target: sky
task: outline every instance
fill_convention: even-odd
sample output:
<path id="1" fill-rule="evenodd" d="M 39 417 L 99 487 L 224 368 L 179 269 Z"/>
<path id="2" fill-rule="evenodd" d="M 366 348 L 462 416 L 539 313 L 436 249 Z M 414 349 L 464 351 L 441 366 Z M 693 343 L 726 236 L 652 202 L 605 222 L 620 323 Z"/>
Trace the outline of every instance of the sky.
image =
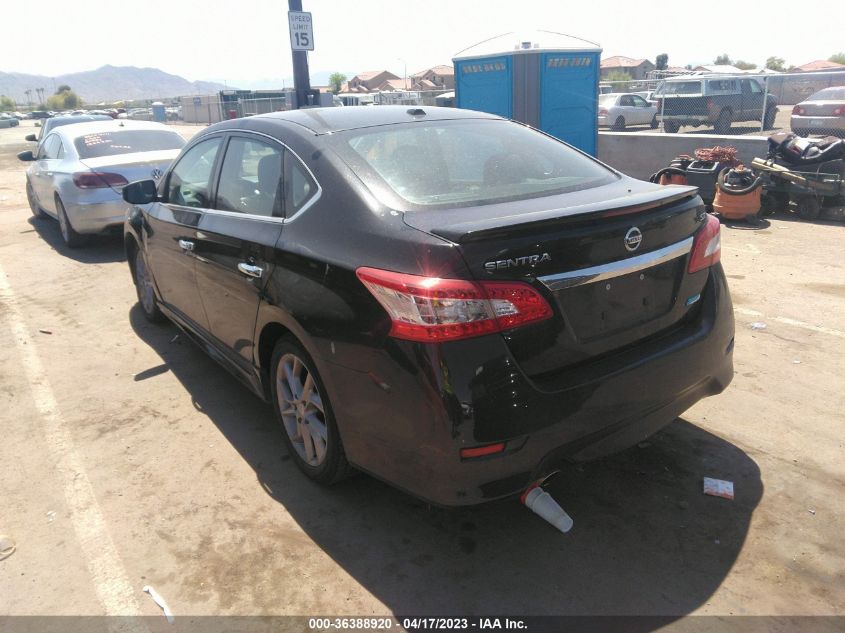
<path id="1" fill-rule="evenodd" d="M 840 1 L 803 0 L 800 4 L 801 25 L 790 31 L 789 22 L 798 5 L 782 0 L 741 4 L 716 0 L 670 2 L 601 0 L 589 2 L 558 0 L 303 0 L 303 9 L 313 13 L 315 51 L 308 54 L 311 74 L 339 71 L 348 74 L 385 68 L 401 76 L 438 64 L 450 64 L 454 53 L 492 36 L 517 30 L 542 29 L 564 33 L 600 43 L 606 56 L 619 55 L 653 60 L 658 53 L 668 53 L 670 65 L 711 63 L 719 53 L 761 65 L 774 54 L 797 66 L 845 50 L 842 34 L 845 10 Z M 8 2 L 3 10 L 1 71 L 54 75 L 93 69 L 103 65 L 153 67 L 194 80 L 224 81 L 231 86 L 253 82 L 279 81 L 292 76 L 286 0 L 151 0 L 113 3 L 100 0 L 41 0 L 36 12 L 28 2 Z"/>

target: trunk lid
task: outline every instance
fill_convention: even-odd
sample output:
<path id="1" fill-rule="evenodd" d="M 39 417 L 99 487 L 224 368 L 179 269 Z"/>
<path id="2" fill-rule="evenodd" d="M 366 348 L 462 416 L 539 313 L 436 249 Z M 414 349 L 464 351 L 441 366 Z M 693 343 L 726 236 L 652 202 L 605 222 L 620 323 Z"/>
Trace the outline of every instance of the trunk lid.
<path id="1" fill-rule="evenodd" d="M 834 116 L 834 110 L 837 108 L 843 107 L 843 102 L 823 101 L 807 101 L 800 104 L 800 106 L 804 111 L 804 116 Z"/>
<path id="2" fill-rule="evenodd" d="M 551 320 L 504 333 L 515 359 L 529 376 L 541 377 L 594 360 L 665 331 L 681 321 L 695 305 L 687 300 L 702 291 L 707 274 L 686 274 L 692 237 L 705 220 L 704 209 L 694 187 L 660 186 L 623 177 L 618 183 L 582 191 L 519 202 L 448 210 L 407 212 L 404 217 L 408 225 L 455 242 L 475 280 L 525 280 L 542 292 L 557 313 Z"/>
<path id="3" fill-rule="evenodd" d="M 113 155 L 93 158 L 80 159 L 80 163 L 94 172 L 104 172 L 121 174 L 129 182 L 151 179 L 157 180 L 155 173 L 156 169 L 160 173 L 158 177 L 163 174 L 181 150 L 176 149 Z M 120 191 L 123 187 L 111 187 L 116 191 Z"/>

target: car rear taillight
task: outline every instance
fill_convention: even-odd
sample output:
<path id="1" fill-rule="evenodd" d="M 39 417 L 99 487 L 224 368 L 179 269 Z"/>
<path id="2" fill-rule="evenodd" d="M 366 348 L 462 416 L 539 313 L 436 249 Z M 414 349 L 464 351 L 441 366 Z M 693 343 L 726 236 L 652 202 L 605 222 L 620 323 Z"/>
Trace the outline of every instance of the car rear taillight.
<path id="1" fill-rule="evenodd" d="M 506 446 L 504 442 L 477 447 L 465 448 L 460 449 L 460 457 L 463 459 L 470 459 L 492 455 L 504 452 Z"/>
<path id="2" fill-rule="evenodd" d="M 73 181 L 76 186 L 81 189 L 88 189 L 101 188 L 125 186 L 129 182 L 122 175 L 115 173 L 88 171 L 90 172 L 79 172 L 72 174 Z"/>
<path id="3" fill-rule="evenodd" d="M 845 116 L 845 105 L 833 108 L 833 116 Z"/>
<path id="4" fill-rule="evenodd" d="M 600 109 L 598 113 L 599 116 L 607 116 L 609 113 L 610 112 L 606 109 Z"/>
<path id="5" fill-rule="evenodd" d="M 793 116 L 794 115 L 804 115 L 805 113 L 804 109 L 799 105 L 795 105 L 792 111 Z"/>
<path id="6" fill-rule="evenodd" d="M 707 99 L 706 102 L 706 108 L 709 110 L 713 110 L 717 107 L 713 99 Z"/>
<path id="7" fill-rule="evenodd" d="M 357 276 L 387 312 L 393 323 L 389 334 L 396 338 L 424 342 L 437 342 L 469 338 L 497 332 L 548 319 L 553 315 L 551 306 L 531 285 L 522 282 L 472 281 L 419 276 L 363 267 L 356 271 Z"/>
<path id="8" fill-rule="evenodd" d="M 688 269 L 690 274 L 714 265 L 720 261 L 721 246 L 720 243 L 720 222 L 714 215 L 707 214 L 706 222 L 704 226 L 695 237 L 692 246 Z"/>

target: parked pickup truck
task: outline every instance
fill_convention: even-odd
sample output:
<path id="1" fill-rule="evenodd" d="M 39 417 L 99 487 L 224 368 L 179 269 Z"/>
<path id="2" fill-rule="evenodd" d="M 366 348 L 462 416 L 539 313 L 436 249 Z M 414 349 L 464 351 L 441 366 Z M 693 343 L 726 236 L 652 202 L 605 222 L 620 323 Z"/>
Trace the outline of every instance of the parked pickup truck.
<path id="1" fill-rule="evenodd" d="M 669 79 L 659 86 L 652 97 L 658 101 L 657 120 L 663 122 L 665 133 L 676 133 L 681 125 L 713 125 L 716 134 L 729 134 L 732 122 L 747 121 L 760 121 L 765 110 L 764 130 L 772 129 L 777 111 L 777 103 L 773 96 L 766 94 L 757 79 L 741 76 L 712 75 L 708 76 L 685 76 Z"/>

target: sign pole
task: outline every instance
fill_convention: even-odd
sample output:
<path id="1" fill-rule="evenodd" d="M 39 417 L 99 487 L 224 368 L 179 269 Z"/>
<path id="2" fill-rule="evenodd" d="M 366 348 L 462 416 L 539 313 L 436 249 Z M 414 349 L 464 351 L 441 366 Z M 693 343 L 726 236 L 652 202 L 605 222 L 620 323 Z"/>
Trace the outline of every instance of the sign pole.
<path id="1" fill-rule="evenodd" d="M 294 88 L 296 93 L 297 103 L 297 109 L 308 104 L 307 97 L 310 90 L 310 82 L 307 55 L 307 50 L 294 50 L 292 52 L 292 57 L 294 80 Z M 302 12 L 302 0 L 288 0 L 289 8 L 289 12 Z"/>

